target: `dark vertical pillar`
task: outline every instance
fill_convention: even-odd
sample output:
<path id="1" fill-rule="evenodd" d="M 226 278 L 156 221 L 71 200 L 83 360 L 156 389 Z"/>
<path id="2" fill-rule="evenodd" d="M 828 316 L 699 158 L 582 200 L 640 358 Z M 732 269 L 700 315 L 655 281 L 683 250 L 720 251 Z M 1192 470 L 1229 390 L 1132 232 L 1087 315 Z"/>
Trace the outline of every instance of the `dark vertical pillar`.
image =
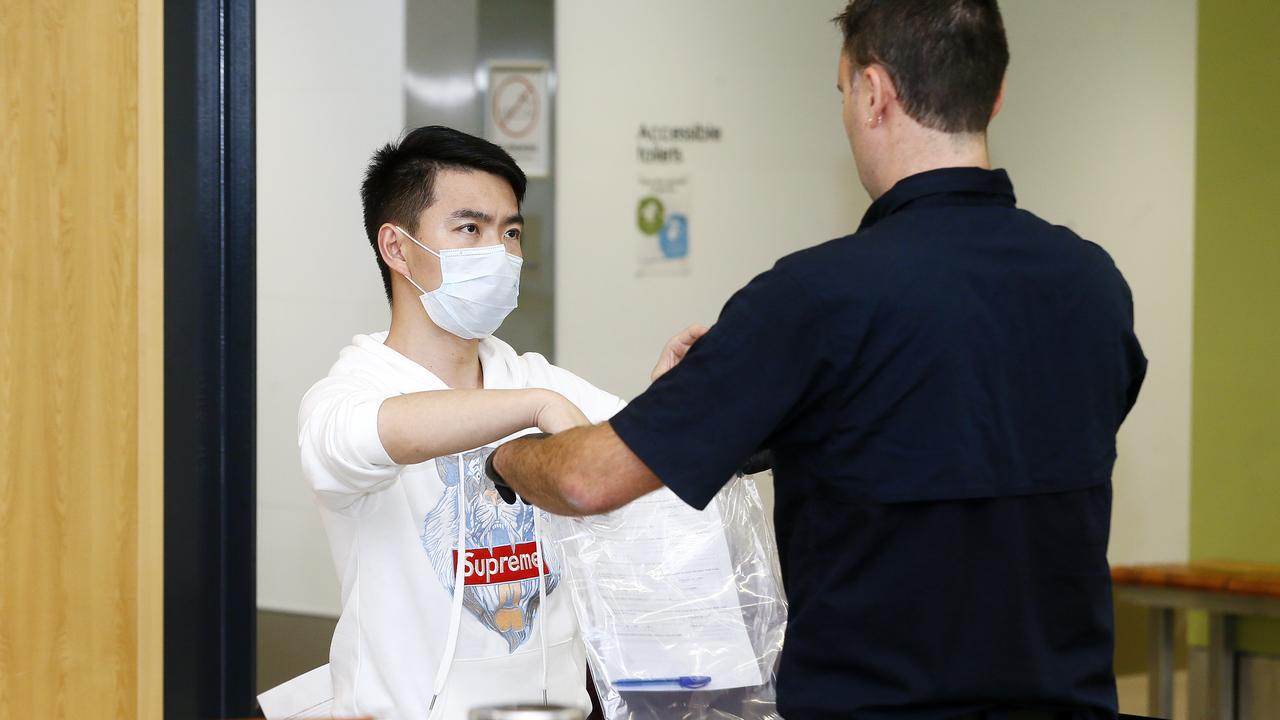
<path id="1" fill-rule="evenodd" d="M 176 0 L 165 3 L 165 716 L 170 719 L 244 717 L 254 710 L 255 508 L 255 256 L 254 47 L 254 0 Z"/>

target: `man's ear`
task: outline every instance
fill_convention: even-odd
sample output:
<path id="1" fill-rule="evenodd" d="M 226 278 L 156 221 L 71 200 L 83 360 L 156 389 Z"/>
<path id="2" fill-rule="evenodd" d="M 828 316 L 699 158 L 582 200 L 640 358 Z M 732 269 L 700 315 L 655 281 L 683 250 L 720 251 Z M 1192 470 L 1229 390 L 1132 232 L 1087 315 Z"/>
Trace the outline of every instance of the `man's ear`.
<path id="1" fill-rule="evenodd" d="M 1002 81 L 990 115 L 989 122 L 993 121 L 1002 108 L 1004 100 L 1006 88 L 1006 80 L 1002 79 Z"/>
<path id="2" fill-rule="evenodd" d="M 865 119 L 869 127 L 875 127 L 883 123 L 890 113 L 892 102 L 897 99 L 896 88 L 886 68 L 878 63 L 873 63 L 860 70 L 862 83 L 866 97 L 867 117 Z"/>
<path id="3" fill-rule="evenodd" d="M 391 223 L 385 223 L 379 227 L 378 236 L 378 250 L 383 260 L 393 272 L 405 276 L 409 271 L 403 245 L 406 241 Z"/>

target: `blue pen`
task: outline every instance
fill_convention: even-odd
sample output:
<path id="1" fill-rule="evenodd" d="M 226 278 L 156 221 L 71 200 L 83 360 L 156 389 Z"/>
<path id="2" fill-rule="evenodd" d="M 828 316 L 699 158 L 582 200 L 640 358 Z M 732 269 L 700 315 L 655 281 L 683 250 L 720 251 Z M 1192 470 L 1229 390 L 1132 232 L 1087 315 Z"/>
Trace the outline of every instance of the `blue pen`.
<path id="1" fill-rule="evenodd" d="M 710 683 L 712 679 L 710 676 L 680 676 L 678 677 L 647 679 L 642 678 L 622 679 L 615 682 L 614 686 L 618 688 L 633 688 L 648 687 L 660 685 L 677 685 L 684 689 L 698 689 L 704 687 Z"/>

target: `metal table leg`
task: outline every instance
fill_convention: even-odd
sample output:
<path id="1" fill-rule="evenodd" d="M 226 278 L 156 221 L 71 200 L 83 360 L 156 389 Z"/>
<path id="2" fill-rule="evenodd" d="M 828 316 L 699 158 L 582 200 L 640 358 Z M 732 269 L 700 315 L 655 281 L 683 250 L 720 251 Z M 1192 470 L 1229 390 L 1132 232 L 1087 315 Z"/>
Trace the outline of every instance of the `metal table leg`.
<path id="1" fill-rule="evenodd" d="M 1167 607 L 1153 607 L 1149 612 L 1148 707 L 1147 712 L 1154 717 L 1168 719 L 1173 717 L 1174 709 L 1173 687 L 1174 683 L 1174 634 L 1175 610 Z"/>
<path id="2" fill-rule="evenodd" d="M 1236 657 L 1234 644 L 1235 638 L 1235 616 L 1223 613 L 1210 612 L 1209 617 L 1208 660 L 1209 677 L 1208 682 L 1211 720 L 1236 720 Z"/>

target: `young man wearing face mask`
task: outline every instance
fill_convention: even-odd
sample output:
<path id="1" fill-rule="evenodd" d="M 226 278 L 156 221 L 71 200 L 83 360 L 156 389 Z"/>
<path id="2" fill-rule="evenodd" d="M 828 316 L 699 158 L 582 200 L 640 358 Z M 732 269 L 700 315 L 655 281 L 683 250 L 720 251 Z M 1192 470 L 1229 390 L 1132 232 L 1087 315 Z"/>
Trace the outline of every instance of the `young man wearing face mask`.
<path id="1" fill-rule="evenodd" d="M 588 708 L 584 655 L 560 572 L 541 544 L 542 512 L 522 502 L 504 503 L 484 473 L 485 458 L 499 442 L 531 431 L 556 432 L 610 418 L 623 402 L 533 353 L 521 355 L 492 335 L 518 302 L 524 175 L 501 147 L 444 127 L 422 127 L 376 152 L 362 185 L 365 226 L 391 306 L 390 331 L 354 337 L 329 373 L 304 396 L 298 420 L 303 471 L 316 493 L 342 587 L 343 610 L 332 642 L 330 670 L 334 715 L 461 719 L 470 707 L 506 702 L 545 701 Z M 692 329 L 669 342 L 656 373 L 675 362 L 699 332 Z"/>

